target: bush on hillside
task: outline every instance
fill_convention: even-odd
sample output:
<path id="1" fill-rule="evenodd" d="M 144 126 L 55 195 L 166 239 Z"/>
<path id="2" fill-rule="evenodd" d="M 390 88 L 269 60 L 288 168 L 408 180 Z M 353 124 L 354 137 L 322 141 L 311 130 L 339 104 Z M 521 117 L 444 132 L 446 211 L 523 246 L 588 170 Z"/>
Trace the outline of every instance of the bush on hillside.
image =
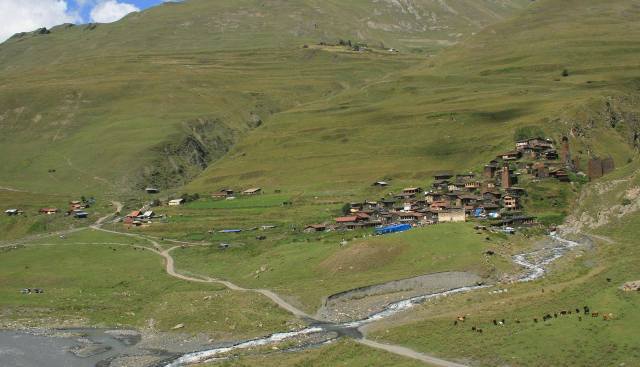
<path id="1" fill-rule="evenodd" d="M 344 204 L 341 210 L 344 215 L 347 215 L 351 213 L 351 205 L 349 203 L 345 203 L 347 204 Z"/>

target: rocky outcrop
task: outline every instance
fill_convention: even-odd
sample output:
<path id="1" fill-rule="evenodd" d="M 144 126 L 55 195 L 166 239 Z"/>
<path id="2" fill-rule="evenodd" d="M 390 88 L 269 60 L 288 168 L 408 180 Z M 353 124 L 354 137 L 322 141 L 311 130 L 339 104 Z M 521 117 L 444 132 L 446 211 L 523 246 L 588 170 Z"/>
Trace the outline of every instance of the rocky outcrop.
<path id="1" fill-rule="evenodd" d="M 150 163 L 143 167 L 136 185 L 139 189 L 149 186 L 168 188 L 184 185 L 201 172 L 212 162 L 220 158 L 228 152 L 235 142 L 237 137 L 237 132 L 219 119 L 200 118 L 183 124 L 181 133 L 173 137 L 166 142 L 154 148 L 152 153 L 157 157 Z"/>

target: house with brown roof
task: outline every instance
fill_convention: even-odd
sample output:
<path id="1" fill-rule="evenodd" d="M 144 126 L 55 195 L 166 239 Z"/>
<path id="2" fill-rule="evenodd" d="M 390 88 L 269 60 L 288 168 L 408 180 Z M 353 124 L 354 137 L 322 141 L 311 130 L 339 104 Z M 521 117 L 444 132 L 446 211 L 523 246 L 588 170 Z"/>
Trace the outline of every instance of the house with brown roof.
<path id="1" fill-rule="evenodd" d="M 464 183 L 464 188 L 467 190 L 472 191 L 480 188 L 481 187 L 481 183 L 479 181 L 475 180 L 471 180 Z"/>
<path id="2" fill-rule="evenodd" d="M 552 171 L 548 174 L 552 177 L 562 182 L 570 182 L 570 179 L 567 171 L 563 169 L 559 169 Z"/>
<path id="3" fill-rule="evenodd" d="M 510 195 L 505 195 L 502 199 L 504 208 L 511 210 L 514 210 L 519 208 L 518 202 L 518 198 L 514 196 Z"/>
<path id="4" fill-rule="evenodd" d="M 454 176 L 453 172 L 449 171 L 440 171 L 442 172 L 438 172 L 433 176 L 435 180 L 449 180 L 454 177 Z"/>
<path id="5" fill-rule="evenodd" d="M 402 194 L 405 195 L 413 195 L 421 193 L 423 191 L 422 188 L 418 187 L 409 187 L 411 188 L 407 188 L 403 189 Z"/>
<path id="6" fill-rule="evenodd" d="M 434 202 L 434 201 L 438 201 L 442 200 L 443 196 L 442 194 L 435 192 L 429 192 L 425 193 L 425 199 L 427 204 L 430 204 Z"/>
<path id="7" fill-rule="evenodd" d="M 396 213 L 395 213 L 397 217 L 399 222 L 406 223 L 414 223 L 419 222 L 425 219 L 425 215 L 424 213 L 412 212 L 398 212 Z"/>
<path id="8" fill-rule="evenodd" d="M 243 191 L 243 194 L 246 195 L 257 195 L 262 193 L 262 189 L 258 187 L 254 187 L 256 188 L 250 188 Z"/>
<path id="9" fill-rule="evenodd" d="M 446 201 L 434 201 L 434 202 L 430 204 L 429 208 L 430 210 L 439 211 L 444 210 L 450 207 L 450 204 Z"/>
<path id="10" fill-rule="evenodd" d="M 504 161 L 514 161 L 520 159 L 522 155 L 522 153 L 518 151 L 509 151 L 511 152 L 506 152 L 496 156 Z"/>
<path id="11" fill-rule="evenodd" d="M 221 189 L 221 190 L 213 194 L 212 193 L 212 197 L 217 198 L 221 198 L 230 197 L 234 195 L 234 190 L 230 189 Z"/>
<path id="12" fill-rule="evenodd" d="M 125 217 L 132 218 L 136 218 L 142 216 L 143 213 L 139 210 L 134 210 L 136 211 L 133 211 Z"/>
<path id="13" fill-rule="evenodd" d="M 305 227 L 304 232 L 308 233 L 317 232 L 322 232 L 326 231 L 327 227 L 326 225 L 322 224 L 312 224 L 314 225 L 309 225 Z"/>

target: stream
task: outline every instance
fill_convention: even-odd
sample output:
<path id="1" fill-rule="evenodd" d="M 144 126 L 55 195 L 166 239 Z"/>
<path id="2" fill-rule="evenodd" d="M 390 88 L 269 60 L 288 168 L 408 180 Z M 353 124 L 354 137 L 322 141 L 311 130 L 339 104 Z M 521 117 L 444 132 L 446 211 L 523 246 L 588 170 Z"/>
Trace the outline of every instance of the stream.
<path id="1" fill-rule="evenodd" d="M 161 367 L 182 367 L 197 363 L 204 363 L 222 359 L 229 353 L 234 351 L 267 346 L 313 334 L 332 333 L 339 335 L 329 340 L 330 341 L 342 336 L 357 338 L 361 338 L 360 327 L 392 316 L 416 306 L 441 297 L 470 292 L 480 289 L 492 287 L 495 285 L 480 285 L 474 286 L 461 287 L 414 297 L 389 304 L 381 311 L 359 320 L 336 324 L 332 323 L 324 323 L 312 319 L 309 327 L 296 331 L 276 333 L 264 338 L 241 341 L 229 346 L 220 347 L 189 353 L 157 365 Z M 581 245 L 576 242 L 562 238 L 554 233 L 550 235 L 553 245 L 544 248 L 529 252 L 513 255 L 511 260 L 523 268 L 524 272 L 515 279 L 516 282 L 530 282 L 541 278 L 546 274 L 548 265 L 561 258 L 572 249 Z M 311 343 L 304 347 L 309 348 L 329 342 L 326 341 Z"/>
<path id="2" fill-rule="evenodd" d="M 111 359 L 123 354 L 129 353 L 139 341 L 139 334 L 133 331 L 129 332 L 124 331 L 85 328 L 50 331 L 0 331 L 0 367 L 41 367 L 45 366 L 76 367 L 106 367 L 110 365 Z"/>

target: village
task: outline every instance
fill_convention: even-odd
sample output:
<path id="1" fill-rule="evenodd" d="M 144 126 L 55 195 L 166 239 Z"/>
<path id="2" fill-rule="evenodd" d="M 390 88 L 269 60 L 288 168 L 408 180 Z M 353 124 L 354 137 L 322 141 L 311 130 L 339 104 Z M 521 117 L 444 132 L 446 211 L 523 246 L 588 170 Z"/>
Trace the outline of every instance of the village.
<path id="1" fill-rule="evenodd" d="M 579 163 L 577 159 L 572 159 L 568 139 L 563 137 L 560 153 L 551 139 L 537 137 L 515 142 L 515 150 L 500 154 L 484 166 L 481 174 L 470 172 L 466 173 L 440 172 L 433 175 L 433 182 L 429 188 L 415 187 L 404 188 L 400 193 L 390 193 L 385 197 L 376 200 L 345 204 L 343 216 L 336 218 L 333 223 L 310 224 L 305 228 L 305 232 L 320 232 L 334 230 L 353 230 L 372 227 L 378 235 L 405 231 L 417 226 L 432 225 L 440 223 L 463 222 L 472 220 L 488 224 L 492 229 L 511 234 L 515 233 L 516 228 L 535 226 L 539 224 L 535 217 L 526 215 L 522 202 L 527 195 L 526 190 L 517 186 L 524 177 L 533 181 L 554 179 L 562 183 L 571 182 L 570 174 L 586 175 L 579 171 Z M 588 178 L 595 179 L 614 170 L 614 164 L 611 158 L 601 159 L 592 157 L 589 162 Z M 385 188 L 390 184 L 385 181 L 376 181 L 373 186 Z"/>
<path id="2" fill-rule="evenodd" d="M 379 235 L 405 231 L 415 227 L 445 223 L 475 221 L 480 228 L 512 234 L 519 228 L 540 226 L 535 216 L 527 215 L 523 204 L 528 192 L 517 184 L 524 180 L 532 182 L 550 180 L 566 183 L 571 181 L 571 175 L 594 179 L 613 171 L 615 162 L 610 158 L 591 158 L 588 163 L 588 174 L 581 173 L 579 161 L 572 158 L 567 137 L 563 137 L 560 150 L 556 148 L 552 139 L 537 137 L 515 142 L 514 150 L 499 154 L 477 172 L 456 173 L 448 171 L 434 173 L 431 185 L 426 189 L 418 186 L 405 188 L 397 193 L 390 192 L 380 199 L 346 203 L 343 207 L 343 215 L 327 222 L 306 225 L 303 229 L 305 233 L 370 229 Z M 163 205 L 175 207 L 201 199 L 199 194 L 185 194 L 177 198 L 170 197 L 164 201 L 156 199 L 118 219 L 127 227 L 147 226 L 159 222 L 166 222 L 166 215 L 157 213 L 151 208 Z M 247 197 L 264 194 L 261 187 L 252 187 L 239 191 L 229 188 L 223 188 L 210 195 L 215 200 L 234 200 L 239 197 Z M 87 218 L 90 214 L 85 210 L 95 203 L 95 199 L 85 199 L 69 201 L 69 208 L 64 214 L 79 219 Z M 40 215 L 54 215 L 62 212 L 57 208 L 46 207 L 39 210 Z M 10 208 L 4 211 L 7 216 L 24 215 L 23 209 Z M 377 181 L 371 185 L 383 190 L 390 186 L 389 181 Z M 144 191 L 153 197 L 162 191 L 154 187 L 146 187 Z M 283 206 L 291 205 L 291 202 L 282 202 Z M 235 229 L 227 231 L 242 231 Z"/>
<path id="3" fill-rule="evenodd" d="M 69 201 L 69 206 L 66 211 L 53 207 L 44 207 L 39 209 L 37 214 L 53 216 L 63 212 L 65 216 L 69 216 L 78 219 L 85 219 L 89 217 L 89 214 L 86 210 L 96 203 L 94 198 L 85 198 L 83 197 L 79 200 L 73 200 Z M 16 208 L 11 208 L 4 211 L 6 216 L 21 216 L 26 214 L 24 210 Z"/>

